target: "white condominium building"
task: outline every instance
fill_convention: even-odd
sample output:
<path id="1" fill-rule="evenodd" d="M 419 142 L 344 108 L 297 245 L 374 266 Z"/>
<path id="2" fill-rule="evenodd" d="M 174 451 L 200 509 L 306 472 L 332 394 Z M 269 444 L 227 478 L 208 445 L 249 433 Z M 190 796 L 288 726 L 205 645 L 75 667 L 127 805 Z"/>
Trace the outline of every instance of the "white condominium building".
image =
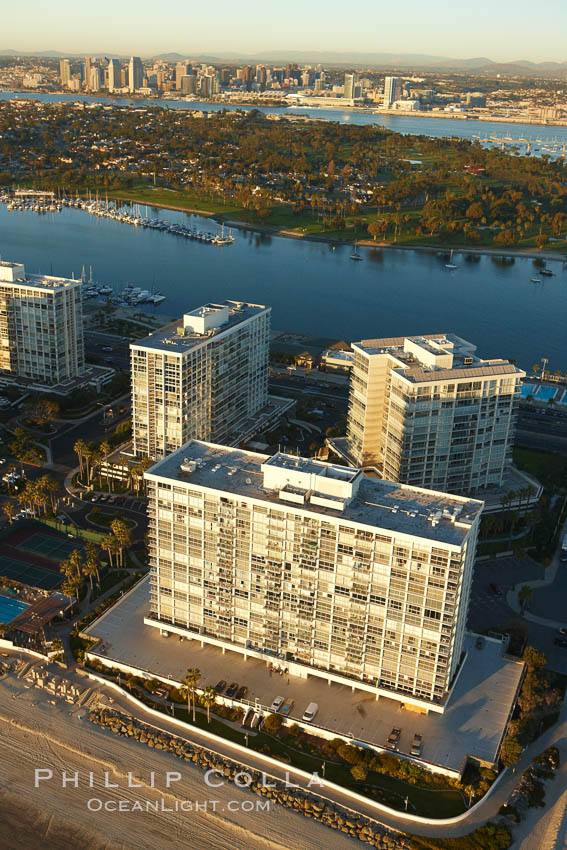
<path id="1" fill-rule="evenodd" d="M 483 360 L 475 356 L 475 346 L 452 334 L 435 334 L 424 336 L 363 340 L 352 345 L 355 357 L 351 375 L 349 410 L 347 426 L 347 457 L 354 466 L 375 467 L 384 479 L 452 492 L 472 492 L 487 487 L 500 486 L 510 465 L 517 399 L 524 372 L 505 359 Z"/>
<path id="2" fill-rule="evenodd" d="M 131 345 L 132 404 L 133 414 L 133 446 L 136 456 L 148 456 L 153 459 L 162 458 L 193 438 L 230 443 L 238 441 L 247 424 L 267 404 L 270 319 L 270 307 L 234 301 L 225 301 L 217 304 L 208 304 L 185 314 L 183 318 L 155 332 Z"/>
<path id="3" fill-rule="evenodd" d="M 82 282 L 73 280 L 37 274 L 26 274 L 24 264 L 0 261 L 0 371 L 44 385 L 56 385 L 81 376 L 84 371 L 84 350 L 82 304 Z"/>
<path id="4" fill-rule="evenodd" d="M 166 634 L 174 633 L 251 657 L 262 657 L 294 676 L 314 675 L 441 713 L 460 665 L 477 536 L 482 502 L 369 478 L 362 471 L 279 453 L 272 457 L 194 440 L 154 466 L 145 474 L 149 500 L 150 611 L 144 622 Z"/>

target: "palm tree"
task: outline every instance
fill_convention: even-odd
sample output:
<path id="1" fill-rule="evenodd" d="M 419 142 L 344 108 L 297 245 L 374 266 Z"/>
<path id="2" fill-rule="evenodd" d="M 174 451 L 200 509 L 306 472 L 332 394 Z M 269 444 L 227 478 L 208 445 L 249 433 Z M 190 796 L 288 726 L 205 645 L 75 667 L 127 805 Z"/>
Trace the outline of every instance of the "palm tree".
<path id="1" fill-rule="evenodd" d="M 83 439 L 78 439 L 74 445 L 74 450 L 78 457 L 80 470 L 80 480 L 84 483 L 83 472 L 83 464 L 86 458 L 87 452 L 87 445 Z"/>
<path id="2" fill-rule="evenodd" d="M 72 578 L 67 577 L 65 581 L 61 584 L 61 592 L 69 598 L 71 602 L 71 615 L 73 611 L 76 599 L 76 585 Z"/>
<path id="3" fill-rule="evenodd" d="M 129 548 L 132 544 L 132 535 L 130 530 L 124 521 L 117 518 L 111 522 L 111 528 L 119 545 L 120 559 L 120 565 L 123 566 L 124 561 L 123 554 L 125 549 Z"/>
<path id="4" fill-rule="evenodd" d="M 186 688 L 187 692 L 188 710 L 189 712 L 192 703 L 192 709 L 193 721 L 195 724 L 196 693 L 196 689 L 201 677 L 201 672 L 196 668 L 189 668 L 183 680 L 183 684 Z"/>
<path id="5" fill-rule="evenodd" d="M 69 554 L 69 562 L 71 565 L 74 573 L 80 580 L 81 576 L 82 567 L 83 561 L 83 556 L 81 550 L 75 549 Z"/>
<path id="6" fill-rule="evenodd" d="M 111 445 L 108 441 L 104 441 L 99 445 L 99 450 L 101 457 L 102 462 L 106 463 L 108 456 L 112 449 Z M 110 492 L 110 480 L 107 466 L 106 473 L 106 478 L 108 491 Z"/>
<path id="7" fill-rule="evenodd" d="M 526 606 L 533 598 L 534 592 L 531 586 L 525 584 L 520 590 L 518 594 L 518 599 L 521 605 L 521 610 L 523 614 Z"/>
<path id="8" fill-rule="evenodd" d="M 100 575 L 99 550 L 95 543 L 90 542 L 85 545 L 85 551 L 86 557 L 84 571 L 86 575 L 88 575 L 91 580 L 91 589 L 92 587 L 92 575 L 96 575 L 97 582 L 100 586 Z"/>
<path id="9" fill-rule="evenodd" d="M 110 566 L 113 567 L 112 555 L 115 554 L 116 550 L 115 548 L 116 540 L 112 534 L 107 534 L 102 537 L 100 544 L 102 549 L 108 553 Z"/>
<path id="10" fill-rule="evenodd" d="M 210 723 L 210 708 L 215 704 L 216 698 L 216 692 L 213 686 L 209 686 L 204 689 L 202 696 L 202 702 L 206 708 L 207 714 L 207 723 Z"/>
<path id="11" fill-rule="evenodd" d="M 4 504 L 2 508 L 3 512 L 5 513 L 8 518 L 10 526 L 12 524 L 16 511 L 16 509 L 13 502 L 9 501 Z"/>

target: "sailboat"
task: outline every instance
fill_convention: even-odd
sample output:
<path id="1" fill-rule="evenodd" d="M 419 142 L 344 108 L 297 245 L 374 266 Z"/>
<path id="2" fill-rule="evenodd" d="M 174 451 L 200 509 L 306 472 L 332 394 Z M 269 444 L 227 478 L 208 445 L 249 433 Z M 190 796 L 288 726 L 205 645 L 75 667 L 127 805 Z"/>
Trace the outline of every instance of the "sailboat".
<path id="1" fill-rule="evenodd" d="M 350 256 L 350 259 L 356 261 L 362 261 L 364 258 L 358 253 L 357 242 L 355 239 L 353 252 Z"/>
<path id="2" fill-rule="evenodd" d="M 211 241 L 213 245 L 220 246 L 233 244 L 235 240 L 230 229 L 229 230 L 228 235 L 225 235 L 224 222 L 221 227 L 221 233 L 213 237 Z"/>
<path id="3" fill-rule="evenodd" d="M 458 264 L 453 263 L 453 254 L 454 252 L 452 248 L 450 254 L 449 262 L 445 264 L 445 267 L 450 270 L 455 270 L 459 268 Z"/>

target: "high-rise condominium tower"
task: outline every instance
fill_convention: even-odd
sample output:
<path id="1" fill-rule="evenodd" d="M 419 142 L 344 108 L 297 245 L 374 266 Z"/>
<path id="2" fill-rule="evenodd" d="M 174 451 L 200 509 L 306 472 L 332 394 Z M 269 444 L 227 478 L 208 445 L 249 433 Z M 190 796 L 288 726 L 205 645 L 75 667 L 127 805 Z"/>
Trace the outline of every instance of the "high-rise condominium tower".
<path id="1" fill-rule="evenodd" d="M 62 86 L 68 86 L 71 74 L 70 69 L 70 61 L 67 59 L 60 59 L 60 79 Z"/>
<path id="2" fill-rule="evenodd" d="M 345 74 L 344 87 L 344 99 L 353 99 L 355 95 L 356 75 L 354 74 Z"/>
<path id="3" fill-rule="evenodd" d="M 144 623 L 251 657 L 265 657 L 294 676 L 315 676 L 441 712 L 461 661 L 470 588 L 482 502 L 368 478 L 362 471 L 279 453 L 271 457 L 193 440 L 146 472 L 149 504 L 150 611 Z"/>
<path id="4" fill-rule="evenodd" d="M 347 436 L 348 458 L 355 466 L 376 467 L 383 478 L 423 487 L 463 493 L 501 484 L 510 464 L 517 398 L 521 378 L 526 374 L 506 359 L 482 360 L 475 355 L 476 346 L 452 334 L 362 340 L 352 345 L 355 355 L 351 378 Z"/>
<path id="5" fill-rule="evenodd" d="M 193 438 L 212 440 L 230 443 L 238 439 L 243 427 L 267 403 L 270 314 L 270 307 L 233 301 L 226 301 L 216 304 L 211 303 L 185 314 L 182 319 L 131 345 L 133 428 L 134 450 L 137 456 L 148 456 L 154 459 L 163 457 Z"/>
<path id="6" fill-rule="evenodd" d="M 121 65 L 118 59 L 110 59 L 108 66 L 108 86 L 109 92 L 122 88 L 121 77 Z"/>
<path id="7" fill-rule="evenodd" d="M 130 92 L 134 92 L 143 87 L 144 73 L 144 69 L 140 57 L 131 57 L 129 64 L 129 78 L 128 83 Z"/>
<path id="8" fill-rule="evenodd" d="M 23 264 L 0 261 L 0 370 L 47 385 L 56 385 L 80 376 L 84 369 L 84 353 L 82 307 L 82 281 L 35 274 L 27 275 Z"/>
<path id="9" fill-rule="evenodd" d="M 400 99 L 402 91 L 402 78 L 386 76 L 384 84 L 384 95 L 383 106 L 387 108 L 391 106 L 396 101 Z"/>

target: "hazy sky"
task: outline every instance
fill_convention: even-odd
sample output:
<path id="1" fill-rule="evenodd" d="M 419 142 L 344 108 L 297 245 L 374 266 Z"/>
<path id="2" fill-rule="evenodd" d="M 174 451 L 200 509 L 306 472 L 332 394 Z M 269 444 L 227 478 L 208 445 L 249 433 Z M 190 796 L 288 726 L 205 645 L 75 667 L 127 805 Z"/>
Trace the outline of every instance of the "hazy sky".
<path id="1" fill-rule="evenodd" d="M 148 55 L 174 51 L 184 54 L 224 52 L 244 53 L 286 49 L 408 53 L 421 53 L 458 58 L 481 56 L 504 61 L 518 59 L 567 61 L 567 0 L 467 0 L 398 0 L 394 3 L 375 0 L 281 0 L 211 0 L 207 2 L 190 2 L 186 0 L 98 0 L 88 3 L 71 0 L 27 0 L 23 4 L 11 3 L 4 8 L 0 41 L 0 49 L 35 50 L 53 49 L 71 53 L 100 52 Z"/>

